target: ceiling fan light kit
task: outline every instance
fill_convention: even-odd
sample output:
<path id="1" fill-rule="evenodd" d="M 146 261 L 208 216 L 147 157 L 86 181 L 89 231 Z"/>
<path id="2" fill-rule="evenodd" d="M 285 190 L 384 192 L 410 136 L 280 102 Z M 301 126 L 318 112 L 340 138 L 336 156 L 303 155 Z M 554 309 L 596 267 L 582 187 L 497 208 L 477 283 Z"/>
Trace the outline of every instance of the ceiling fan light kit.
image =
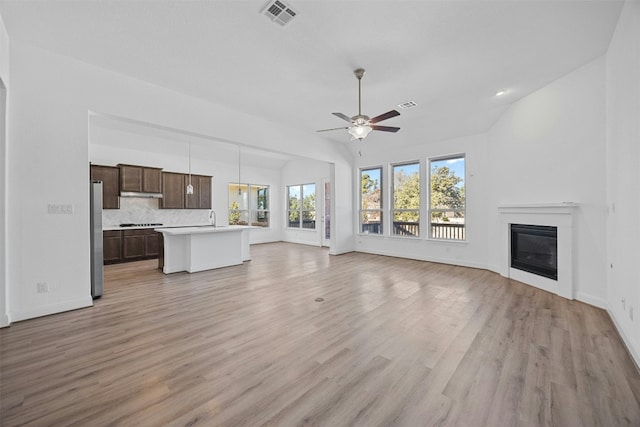
<path id="1" fill-rule="evenodd" d="M 348 133 L 355 139 L 363 140 L 373 129 L 370 126 L 366 125 L 356 125 L 354 126 L 353 126 L 348 129 Z"/>
<path id="2" fill-rule="evenodd" d="M 396 132 L 401 128 L 388 126 L 378 126 L 374 124 L 387 119 L 401 115 L 398 111 L 392 110 L 372 118 L 361 113 L 361 81 L 365 73 L 365 69 L 359 68 L 353 71 L 358 81 L 358 115 L 350 117 L 342 113 L 332 113 L 333 115 L 351 123 L 351 126 L 339 128 L 325 129 L 316 132 L 321 132 L 346 129 L 353 139 L 363 140 L 372 130 L 390 132 Z"/>

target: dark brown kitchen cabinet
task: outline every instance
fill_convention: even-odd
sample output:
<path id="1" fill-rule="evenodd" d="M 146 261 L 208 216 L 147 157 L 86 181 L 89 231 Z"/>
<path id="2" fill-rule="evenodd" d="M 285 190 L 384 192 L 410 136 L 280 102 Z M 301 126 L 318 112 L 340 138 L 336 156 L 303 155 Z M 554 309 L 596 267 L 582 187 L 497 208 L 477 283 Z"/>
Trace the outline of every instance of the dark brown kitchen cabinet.
<path id="1" fill-rule="evenodd" d="M 103 254 L 104 264 L 108 264 L 120 262 L 122 258 L 122 232 L 117 230 L 113 231 L 103 231 Z"/>
<path id="2" fill-rule="evenodd" d="M 156 193 L 162 193 L 161 173 L 161 169 L 144 167 L 143 170 L 143 192 Z"/>
<path id="3" fill-rule="evenodd" d="M 120 191 L 125 192 L 134 192 L 157 193 L 162 192 L 161 169 L 157 168 L 146 167 L 131 165 L 119 164 L 118 166 L 120 170 Z"/>
<path id="4" fill-rule="evenodd" d="M 150 229 L 119 230 L 103 231 L 104 260 L 104 264 L 111 264 L 132 261 L 157 258 L 159 253 L 160 234 L 149 228 Z"/>
<path id="5" fill-rule="evenodd" d="M 117 167 L 97 165 L 90 165 L 90 172 L 91 180 L 103 182 L 103 209 L 119 209 L 120 205 L 119 192 L 119 177 L 120 169 Z"/>
<path id="6" fill-rule="evenodd" d="M 123 258 L 126 260 L 134 259 L 138 259 L 144 257 L 145 253 L 145 240 L 144 235 L 139 232 L 143 232 L 146 230 L 124 230 L 123 233 Z"/>
<path id="7" fill-rule="evenodd" d="M 185 181 L 185 174 L 166 172 L 162 172 L 162 188 L 163 198 L 159 200 L 159 207 L 165 209 L 183 209 L 185 205 L 186 186 Z"/>
<path id="8" fill-rule="evenodd" d="M 156 232 L 155 232 L 144 235 L 145 239 L 144 241 L 145 247 L 145 257 L 156 257 L 159 255 L 160 249 L 159 251 L 160 239 L 161 233 Z"/>
<path id="9" fill-rule="evenodd" d="M 193 194 L 185 194 L 185 208 L 190 209 L 211 209 L 211 176 L 192 175 L 191 180 L 194 190 Z M 186 174 L 185 181 L 185 185 L 188 184 L 189 176 Z"/>
<path id="10" fill-rule="evenodd" d="M 153 258 L 158 256 L 158 233 L 151 229 L 138 229 L 136 230 L 126 230 L 122 231 L 123 235 L 123 258 L 126 260 L 148 258 Z"/>

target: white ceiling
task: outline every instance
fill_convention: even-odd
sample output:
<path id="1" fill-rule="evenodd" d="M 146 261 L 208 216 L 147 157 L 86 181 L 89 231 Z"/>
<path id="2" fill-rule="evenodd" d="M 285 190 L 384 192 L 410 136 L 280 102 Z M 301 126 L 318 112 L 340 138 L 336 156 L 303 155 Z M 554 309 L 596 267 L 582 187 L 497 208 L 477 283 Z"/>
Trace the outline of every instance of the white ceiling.
<path id="1" fill-rule="evenodd" d="M 424 142 L 487 131 L 509 104 L 606 52 L 623 3 L 615 0 L 511 1 L 332 1 L 292 0 L 289 4 L 299 14 L 287 27 L 278 26 L 260 13 L 266 2 L 262 0 L 228 1 L 0 1 L 0 10 L 11 39 L 19 40 L 219 104 L 309 132 L 346 124 L 330 114 L 339 111 L 351 116 L 357 114 L 357 82 L 352 71 L 360 66 L 368 70 L 363 82 L 363 113 L 374 117 L 406 101 L 415 101 L 418 106 L 380 124 L 402 127 L 397 134 L 374 132 L 366 139 L 373 144 L 391 139 L 398 144 Z M 350 141 L 345 130 L 320 134 L 338 141 Z M 508 91 L 504 97 L 494 97 L 499 89 Z"/>

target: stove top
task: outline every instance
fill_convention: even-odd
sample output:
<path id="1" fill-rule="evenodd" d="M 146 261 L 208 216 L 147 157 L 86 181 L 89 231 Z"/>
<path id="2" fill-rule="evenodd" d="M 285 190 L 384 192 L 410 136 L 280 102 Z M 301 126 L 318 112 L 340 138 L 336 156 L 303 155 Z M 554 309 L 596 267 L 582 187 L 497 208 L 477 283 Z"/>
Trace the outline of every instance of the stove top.
<path id="1" fill-rule="evenodd" d="M 161 226 L 164 224 L 160 223 L 125 223 L 123 224 L 119 224 L 120 227 L 150 227 Z"/>

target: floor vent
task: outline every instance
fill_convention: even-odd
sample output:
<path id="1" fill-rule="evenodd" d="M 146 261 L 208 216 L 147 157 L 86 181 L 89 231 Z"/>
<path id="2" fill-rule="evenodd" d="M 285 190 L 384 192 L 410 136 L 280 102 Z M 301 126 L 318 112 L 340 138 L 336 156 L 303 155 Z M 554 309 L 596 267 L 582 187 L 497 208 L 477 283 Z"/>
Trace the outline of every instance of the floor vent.
<path id="1" fill-rule="evenodd" d="M 273 0 L 268 2 L 261 12 L 275 22 L 282 26 L 286 25 L 296 16 L 296 12 L 291 9 L 288 5 L 279 0 Z"/>

